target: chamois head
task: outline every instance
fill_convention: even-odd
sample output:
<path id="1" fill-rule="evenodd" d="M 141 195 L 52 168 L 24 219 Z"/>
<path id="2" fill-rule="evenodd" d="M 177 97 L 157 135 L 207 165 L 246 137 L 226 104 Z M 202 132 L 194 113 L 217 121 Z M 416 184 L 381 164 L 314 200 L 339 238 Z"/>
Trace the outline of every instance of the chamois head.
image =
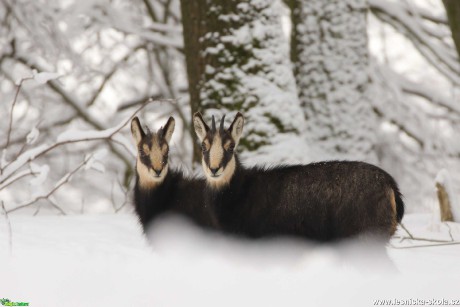
<path id="1" fill-rule="evenodd" d="M 145 133 L 140 124 L 139 120 L 136 116 L 131 123 L 131 131 L 137 146 L 138 153 L 136 167 L 140 185 L 145 188 L 150 188 L 155 186 L 163 181 L 168 171 L 168 164 L 169 142 L 171 139 L 175 125 L 175 121 L 173 117 L 170 117 L 165 125 L 159 129 L 157 133 L 152 133 L 147 129 L 147 133 Z"/>
<path id="2" fill-rule="evenodd" d="M 205 123 L 201 114 L 198 111 L 193 118 L 194 128 L 202 145 L 202 165 L 209 184 L 214 187 L 220 187 L 229 183 L 235 170 L 236 165 L 234 151 L 239 141 L 243 131 L 244 119 L 242 114 L 238 112 L 234 120 L 228 129 L 224 129 L 224 124 L 225 116 L 223 116 L 217 129 L 214 116 L 212 118 L 212 124 L 211 128 Z"/>

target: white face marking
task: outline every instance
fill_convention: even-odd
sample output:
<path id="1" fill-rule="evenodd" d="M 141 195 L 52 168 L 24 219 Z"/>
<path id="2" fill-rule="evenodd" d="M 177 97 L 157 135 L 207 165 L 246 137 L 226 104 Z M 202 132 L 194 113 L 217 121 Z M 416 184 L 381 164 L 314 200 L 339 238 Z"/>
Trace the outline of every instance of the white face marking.
<path id="1" fill-rule="evenodd" d="M 212 187 L 216 189 L 218 189 L 225 186 L 229 184 L 232 177 L 234 173 L 236 165 L 234 156 L 232 157 L 225 168 L 218 171 L 219 176 L 214 176 L 205 163 L 203 159 L 202 164 L 205 171 L 205 174 L 207 178 L 207 184 Z"/>
<path id="2" fill-rule="evenodd" d="M 161 183 L 162 183 L 168 172 L 168 168 L 167 165 L 164 166 L 159 176 L 155 173 L 153 169 L 148 168 L 141 162 L 139 157 L 138 156 L 136 165 L 138 176 L 139 174 L 139 180 L 140 186 L 146 189 L 154 188 L 155 187 Z"/>
<path id="3" fill-rule="evenodd" d="M 149 157 L 150 157 L 152 167 L 157 170 L 159 170 L 163 168 L 163 151 L 157 146 L 152 146 L 155 147 L 151 149 Z"/>
<path id="4" fill-rule="evenodd" d="M 223 158 L 224 157 L 224 153 L 222 145 L 222 140 L 219 134 L 217 132 L 213 140 L 210 150 L 209 157 L 209 167 L 212 168 L 219 168 Z M 218 172 L 218 173 L 221 171 L 220 168 Z"/>
<path id="5" fill-rule="evenodd" d="M 140 185 L 144 188 L 152 188 L 163 182 L 164 179 L 168 171 L 168 164 L 163 164 L 163 158 L 166 153 L 167 155 L 167 147 L 161 148 L 158 144 L 158 135 L 152 135 L 152 142 L 154 145 L 150 149 L 147 144 L 143 144 L 143 150 L 145 154 L 149 157 L 152 168 L 149 168 L 143 164 L 138 154 L 136 166 L 137 172 L 139 176 L 139 181 Z M 155 170 L 161 170 L 159 175 L 156 174 Z"/>

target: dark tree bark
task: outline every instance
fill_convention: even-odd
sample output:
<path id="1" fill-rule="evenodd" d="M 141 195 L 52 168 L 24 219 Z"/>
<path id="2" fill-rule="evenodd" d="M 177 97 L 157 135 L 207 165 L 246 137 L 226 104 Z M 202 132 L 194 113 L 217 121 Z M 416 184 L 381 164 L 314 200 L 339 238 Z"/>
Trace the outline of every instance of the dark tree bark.
<path id="1" fill-rule="evenodd" d="M 183 27 L 184 45 L 184 49 L 186 61 L 189 89 L 191 111 L 190 118 L 192 118 L 194 113 L 202 110 L 199 96 L 199 83 L 204 72 L 205 64 L 205 60 L 202 56 L 202 50 L 204 50 L 204 44 L 199 38 L 203 37 L 207 32 L 209 22 L 206 22 L 206 14 L 207 0 L 195 0 L 191 1 L 185 0 L 181 0 L 181 10 Z M 193 161 L 199 161 L 200 159 L 201 151 L 199 146 L 197 146 L 196 142 L 193 142 L 194 146 L 193 151 Z"/>
<path id="2" fill-rule="evenodd" d="M 460 1 L 458 0 L 443 0 L 444 6 L 446 10 L 449 26 L 451 30 L 452 34 L 452 37 L 456 47 L 459 58 L 460 60 Z"/>

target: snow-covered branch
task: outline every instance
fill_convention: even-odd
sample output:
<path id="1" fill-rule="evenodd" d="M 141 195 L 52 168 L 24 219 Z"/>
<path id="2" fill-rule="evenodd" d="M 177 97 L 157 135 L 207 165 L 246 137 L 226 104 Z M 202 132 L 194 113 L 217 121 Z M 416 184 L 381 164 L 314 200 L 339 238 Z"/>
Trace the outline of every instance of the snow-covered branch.
<path id="1" fill-rule="evenodd" d="M 399 90 L 406 93 L 424 98 L 427 101 L 432 104 L 444 108 L 450 112 L 453 112 L 460 116 L 460 106 L 454 103 L 442 94 L 437 93 L 437 91 L 428 85 L 424 84 L 418 84 L 408 79 L 402 75 L 397 73 L 393 71 L 387 67 L 379 66 L 378 68 L 381 72 L 385 74 L 387 79 L 391 79 L 394 85 L 399 87 Z"/>
<path id="2" fill-rule="evenodd" d="M 121 136 L 115 136 L 131 119 L 135 115 L 132 115 L 118 125 L 112 128 L 100 131 L 65 131 L 58 136 L 56 142 L 49 144 L 43 144 L 27 151 L 18 156 L 17 159 L 5 165 L 2 173 L 0 176 L 0 184 L 3 184 L 12 179 L 10 178 L 25 165 L 30 162 L 58 147 L 69 144 L 81 142 L 103 140 L 115 140 L 123 144 L 129 143 Z M 141 110 L 146 104 L 144 104 L 135 111 L 134 114 Z M 132 151 L 131 154 L 135 155 Z"/>
<path id="3" fill-rule="evenodd" d="M 409 14 L 408 10 L 402 8 L 399 4 L 391 3 L 387 1 L 374 0 L 370 0 L 371 11 L 375 14 L 375 16 L 383 21 L 388 23 L 397 29 L 411 40 L 416 48 L 428 59 L 433 65 L 437 69 L 456 85 L 460 84 L 460 65 L 455 53 L 451 50 L 446 48 L 445 44 L 435 43 L 430 37 L 432 33 L 427 33 L 421 25 L 417 21 L 413 15 Z"/>
<path id="4" fill-rule="evenodd" d="M 383 120 L 393 124 L 418 144 L 422 150 L 428 144 L 442 144 L 442 138 L 439 138 L 439 132 L 432 128 L 428 123 L 429 120 L 445 119 L 451 122 L 458 122 L 460 118 L 460 108 L 447 98 L 426 86 L 417 84 L 411 81 L 387 67 L 373 63 L 371 66 L 371 77 L 374 83 L 385 94 L 378 99 L 372 100 L 375 113 Z M 432 105 L 428 108 L 421 108 L 406 94 L 410 94 L 424 98 L 427 103 Z M 434 146 L 438 148 L 445 148 L 445 146 Z"/>
<path id="5" fill-rule="evenodd" d="M 9 213 L 28 207 L 34 204 L 40 200 L 49 199 L 57 190 L 70 181 L 71 177 L 75 174 L 81 169 L 91 160 L 92 156 L 89 156 L 84 159 L 84 161 L 71 171 L 63 176 L 54 186 L 53 188 L 46 192 L 41 194 L 37 195 L 31 199 L 20 204 L 11 209 L 10 209 L 5 212 Z M 61 213 L 65 214 L 65 212 L 51 200 L 52 205 L 58 209 Z"/>

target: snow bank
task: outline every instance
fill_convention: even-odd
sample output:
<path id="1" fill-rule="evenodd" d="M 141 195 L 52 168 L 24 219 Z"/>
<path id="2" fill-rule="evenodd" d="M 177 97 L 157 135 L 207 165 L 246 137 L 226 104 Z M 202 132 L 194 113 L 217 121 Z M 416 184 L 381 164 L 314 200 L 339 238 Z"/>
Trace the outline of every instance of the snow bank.
<path id="1" fill-rule="evenodd" d="M 13 249 L 11 257 L 8 252 L 5 219 L 0 219 L 0 270 L 2 274 L 0 281 L 1 296 L 12 300 L 29 302 L 31 306 L 256 306 L 371 306 L 376 299 L 443 298 L 456 298 L 460 272 L 457 265 L 460 249 L 456 247 L 444 247 L 433 249 L 390 250 L 391 257 L 402 274 L 390 275 L 372 269 L 373 262 L 366 262 L 370 270 L 360 271 L 342 261 L 342 254 L 346 249 L 312 245 L 293 241 L 275 240 L 257 243 L 227 238 L 200 230 L 177 218 L 164 219 L 155 225 L 149 233 L 150 245 L 146 242 L 134 217 L 130 215 L 72 216 L 59 217 L 53 216 L 33 217 L 10 215 L 13 232 Z M 413 223 L 409 217 L 408 226 Z"/>

